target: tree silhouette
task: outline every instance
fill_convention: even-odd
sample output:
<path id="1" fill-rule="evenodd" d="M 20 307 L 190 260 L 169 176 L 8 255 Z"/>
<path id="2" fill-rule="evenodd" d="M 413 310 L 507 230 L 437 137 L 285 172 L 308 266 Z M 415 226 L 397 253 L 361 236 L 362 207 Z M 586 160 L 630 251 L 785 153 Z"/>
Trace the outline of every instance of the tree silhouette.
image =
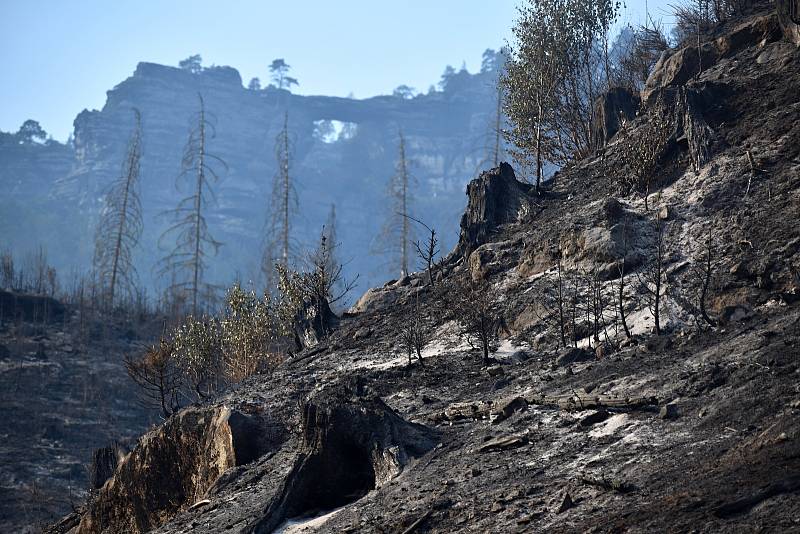
<path id="1" fill-rule="evenodd" d="M 294 253 L 291 232 L 293 219 L 298 209 L 298 200 L 293 178 L 290 173 L 293 155 L 293 141 L 288 128 L 288 113 L 286 111 L 282 128 L 275 140 L 275 151 L 278 169 L 273 180 L 271 199 L 268 209 L 267 237 L 262 256 L 262 270 L 270 287 L 273 280 L 274 266 L 276 262 L 287 268 Z"/>
<path id="2" fill-rule="evenodd" d="M 209 255 L 215 255 L 222 244 L 214 239 L 209 231 L 205 215 L 209 200 L 213 198 L 212 183 L 218 181 L 219 177 L 210 162 L 215 162 L 228 169 L 223 160 L 207 151 L 207 140 L 214 137 L 214 127 L 207 116 L 203 96 L 198 94 L 199 110 L 184 150 L 181 171 L 176 181 L 179 191 L 182 184 L 188 184 L 190 188 L 188 195 L 179 202 L 176 208 L 165 213 L 172 218 L 172 224 L 159 238 L 159 246 L 174 238 L 173 250 L 160 262 L 159 275 L 170 275 L 169 292 L 173 294 L 183 293 L 190 304 L 191 314 L 197 317 L 200 300 L 214 295 L 219 288 L 203 281 Z"/>
<path id="3" fill-rule="evenodd" d="M 196 74 L 202 71 L 202 59 L 199 54 L 195 54 L 179 62 L 179 67 L 192 73 Z"/>
<path id="4" fill-rule="evenodd" d="M 46 139 L 47 135 L 45 131 L 37 121 L 28 118 L 21 126 L 16 135 L 22 144 L 31 144 L 37 140 L 42 142 Z"/>
<path id="5" fill-rule="evenodd" d="M 413 231 L 409 224 L 411 197 L 410 187 L 411 182 L 406 151 L 406 143 L 402 131 L 399 132 L 398 158 L 394 174 L 389 182 L 388 195 L 391 208 L 377 241 L 372 250 L 377 253 L 387 253 L 393 256 L 391 260 L 399 269 L 401 278 L 406 276 L 409 271 L 409 246 Z"/>
<path id="6" fill-rule="evenodd" d="M 143 224 L 139 188 L 139 181 L 142 152 L 141 113 L 134 107 L 135 125 L 128 143 L 127 151 L 120 176 L 113 183 L 104 198 L 105 204 L 98 223 L 95 242 L 94 266 L 100 285 L 107 298 L 107 304 L 113 307 L 121 289 L 130 298 L 135 296 L 137 276 L 132 257 L 133 251 L 138 244 L 142 234 Z"/>
<path id="7" fill-rule="evenodd" d="M 288 76 L 289 71 L 291 70 L 291 66 L 286 63 L 282 58 L 274 59 L 269 68 L 272 80 L 278 89 L 283 89 L 290 90 L 292 85 L 299 85 L 298 79 Z"/>

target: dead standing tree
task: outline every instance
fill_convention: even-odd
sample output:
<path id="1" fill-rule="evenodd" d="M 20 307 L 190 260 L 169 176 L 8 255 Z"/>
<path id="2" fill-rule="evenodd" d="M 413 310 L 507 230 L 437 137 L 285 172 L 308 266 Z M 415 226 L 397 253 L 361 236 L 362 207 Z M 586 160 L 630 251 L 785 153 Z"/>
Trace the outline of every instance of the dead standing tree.
<path id="1" fill-rule="evenodd" d="M 710 233 L 705 242 L 705 254 L 701 261 L 696 263 L 694 270 L 695 274 L 701 281 L 700 291 L 698 297 L 700 314 L 704 321 L 712 327 L 718 324 L 708 315 L 706 303 L 713 275 L 713 268 L 712 259 L 714 254 Z"/>
<path id="2" fill-rule="evenodd" d="M 461 332 L 470 344 L 479 347 L 482 353 L 482 362 L 485 366 L 490 362 L 489 354 L 495 349 L 498 337 L 498 332 L 502 323 L 502 319 L 491 298 L 489 284 L 474 282 L 470 276 L 465 276 L 458 284 L 453 295 L 452 309 L 457 315 L 457 320 L 461 326 Z"/>
<path id="3" fill-rule="evenodd" d="M 628 218 L 626 216 L 623 222 L 622 231 L 622 253 L 618 265 L 619 275 L 618 298 L 618 309 L 621 323 L 625 334 L 629 340 L 632 336 L 626 320 L 625 297 L 624 298 L 625 288 L 625 280 L 628 250 Z"/>
<path id="4" fill-rule="evenodd" d="M 643 196 L 645 210 L 649 210 L 648 198 L 650 194 L 658 164 L 673 134 L 675 127 L 674 116 L 660 98 L 648 113 L 648 122 L 632 134 L 626 137 L 621 152 L 623 156 L 623 162 L 633 174 L 633 180 L 627 180 L 630 186 L 639 189 Z"/>
<path id="5" fill-rule="evenodd" d="M 204 274 L 210 253 L 215 255 L 222 244 L 214 239 L 209 231 L 205 214 L 210 198 L 214 199 L 211 184 L 219 180 L 219 176 L 210 163 L 215 162 L 223 166 L 227 171 L 227 165 L 223 160 L 207 151 L 207 140 L 214 137 L 214 128 L 207 115 L 202 95 L 198 94 L 199 108 L 195 123 L 185 147 L 182 162 L 182 168 L 176 182 L 179 191 L 183 181 L 191 186 L 188 196 L 180 200 L 176 208 L 165 213 L 173 219 L 172 225 L 160 236 L 159 245 L 163 247 L 164 242 L 171 238 L 175 240 L 172 250 L 160 263 L 159 275 L 171 277 L 168 292 L 172 294 L 184 294 L 190 305 L 190 314 L 197 317 L 202 296 L 215 294 L 217 287 L 204 281 Z"/>
<path id="6" fill-rule="evenodd" d="M 275 140 L 275 152 L 278 171 L 275 175 L 272 188 L 272 199 L 269 207 L 270 219 L 268 223 L 268 233 L 269 237 L 262 258 L 262 270 L 270 280 L 276 258 L 284 268 L 288 268 L 293 251 L 291 233 L 292 221 L 298 210 L 298 200 L 296 188 L 290 172 L 292 163 L 294 142 L 289 131 L 288 120 L 288 113 L 286 111 L 282 128 Z"/>
<path id="7" fill-rule="evenodd" d="M 388 253 L 393 255 L 392 262 L 399 266 L 400 278 L 407 276 L 409 272 L 409 247 L 413 234 L 409 221 L 411 198 L 411 180 L 406 152 L 406 142 L 402 132 L 400 130 L 398 156 L 395 172 L 389 183 L 388 196 L 392 208 L 384 224 L 373 251 L 377 253 Z"/>
<path id="8" fill-rule="evenodd" d="M 143 405 L 159 408 L 163 420 L 167 418 L 179 409 L 178 397 L 183 384 L 183 374 L 176 364 L 175 357 L 175 345 L 163 335 L 158 344 L 150 348 L 140 357 L 125 356 L 124 363 L 130 377 L 141 389 Z"/>
<path id="9" fill-rule="evenodd" d="M 406 215 L 407 218 L 423 226 L 429 232 L 429 236 L 423 244 L 418 240 L 414 242 L 414 248 L 418 257 L 427 271 L 429 280 L 429 284 L 432 288 L 435 286 L 433 272 L 436 267 L 435 257 L 440 253 L 438 237 L 435 230 L 423 222 L 413 217 Z"/>
<path id="10" fill-rule="evenodd" d="M 134 108 L 135 124 L 128 145 L 120 176 L 112 184 L 104 198 L 105 205 L 101 213 L 96 232 L 94 260 L 94 268 L 108 306 L 113 307 L 121 290 L 131 299 L 136 295 L 136 272 L 133 262 L 133 251 L 138 244 L 142 234 L 143 225 L 139 187 L 140 168 L 142 153 L 141 117 L 138 109 Z"/>
<path id="11" fill-rule="evenodd" d="M 654 319 L 654 331 L 655 335 L 661 335 L 662 331 L 660 321 L 661 301 L 666 283 L 665 260 L 666 262 L 665 223 L 660 219 L 654 221 L 655 235 L 649 260 L 643 269 L 641 273 L 637 273 L 640 285 L 646 296 L 648 307 Z"/>

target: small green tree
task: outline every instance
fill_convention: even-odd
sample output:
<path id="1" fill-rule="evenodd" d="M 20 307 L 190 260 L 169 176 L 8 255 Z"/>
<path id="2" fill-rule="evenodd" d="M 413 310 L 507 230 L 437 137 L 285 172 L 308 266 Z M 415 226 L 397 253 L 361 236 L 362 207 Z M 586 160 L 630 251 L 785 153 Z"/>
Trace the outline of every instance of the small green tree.
<path id="1" fill-rule="evenodd" d="M 271 78 L 276 87 L 280 89 L 290 90 L 293 85 L 299 85 L 298 80 L 288 75 L 291 68 L 282 58 L 274 59 L 270 65 L 269 70 L 271 74 Z"/>
<path id="2" fill-rule="evenodd" d="M 227 291 L 225 313 L 220 323 L 222 352 L 226 375 L 229 381 L 237 382 L 262 370 L 269 369 L 276 363 L 277 343 L 285 333 L 279 320 L 276 307 L 271 297 L 266 293 L 261 299 L 252 291 L 245 291 L 237 284 Z"/>
<path id="3" fill-rule="evenodd" d="M 216 319 L 209 317 L 196 318 L 189 315 L 184 322 L 175 330 L 172 336 L 175 353 L 176 366 L 185 374 L 187 382 L 193 393 L 200 399 L 207 398 L 218 390 L 222 384 L 221 336 L 219 323 Z"/>
<path id="4" fill-rule="evenodd" d="M 186 70 L 192 73 L 192 74 L 196 74 L 202 71 L 202 59 L 199 54 L 195 54 L 179 62 L 179 68 Z"/>
<path id="5" fill-rule="evenodd" d="M 25 144 L 31 144 L 37 141 L 39 142 L 43 142 L 47 139 L 47 134 L 37 121 L 28 118 L 21 126 L 17 132 L 16 135 L 20 143 Z"/>

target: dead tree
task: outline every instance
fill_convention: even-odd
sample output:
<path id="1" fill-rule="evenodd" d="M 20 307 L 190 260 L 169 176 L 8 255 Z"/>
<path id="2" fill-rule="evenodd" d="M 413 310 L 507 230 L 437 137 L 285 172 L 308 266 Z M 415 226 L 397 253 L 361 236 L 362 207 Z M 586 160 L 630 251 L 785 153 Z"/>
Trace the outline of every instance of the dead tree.
<path id="1" fill-rule="evenodd" d="M 433 272 L 436 265 L 435 258 L 440 252 L 438 239 L 435 230 L 416 218 L 406 215 L 406 217 L 423 226 L 429 233 L 428 239 L 423 244 L 418 240 L 414 242 L 414 247 L 418 257 L 427 271 L 429 280 L 429 286 L 435 287 Z"/>
<path id="2" fill-rule="evenodd" d="M 625 293 L 625 285 L 626 265 L 628 250 L 628 218 L 625 216 L 622 229 L 622 252 L 620 260 L 618 264 L 619 275 L 618 298 L 618 307 L 621 323 L 625 334 L 628 339 L 632 338 L 630 330 L 627 324 L 626 315 L 624 291 Z"/>
<path id="3" fill-rule="evenodd" d="M 675 123 L 673 114 L 664 104 L 660 96 L 659 99 L 648 113 L 648 122 L 624 138 L 624 143 L 620 152 L 623 158 L 623 162 L 633 174 L 632 179 L 626 180 L 632 188 L 638 188 L 644 198 L 645 210 L 649 210 L 648 199 L 659 163 L 673 133 Z"/>
<path id="4" fill-rule="evenodd" d="M 566 336 L 566 329 L 564 303 L 564 282 L 562 274 L 562 251 L 559 245 L 556 258 L 557 274 L 557 296 L 558 316 L 560 336 L 562 347 L 567 347 Z"/>
<path id="5" fill-rule="evenodd" d="M 179 393 L 182 386 L 182 374 L 175 363 L 175 348 L 172 341 L 163 336 L 158 344 L 148 349 L 140 357 L 126 356 L 124 362 L 128 375 L 141 389 L 142 403 L 147 406 L 159 408 L 163 420 L 167 418 L 179 409 Z"/>
<path id="6" fill-rule="evenodd" d="M 465 276 L 458 284 L 454 293 L 455 300 L 452 305 L 452 309 L 457 315 L 457 320 L 461 326 L 461 333 L 471 345 L 479 347 L 482 353 L 482 362 L 485 366 L 490 362 L 489 355 L 495 348 L 501 323 L 501 318 L 491 298 L 489 284 L 485 283 L 474 282 L 469 276 Z"/>
<path id="7" fill-rule="evenodd" d="M 388 189 L 388 193 L 391 209 L 373 249 L 375 253 L 393 255 L 391 261 L 399 267 L 401 279 L 409 274 L 409 245 L 413 237 L 413 232 L 409 222 L 411 213 L 411 177 L 406 152 L 406 142 L 402 132 L 400 130 L 398 156 L 395 172 L 390 181 Z"/>
<path id="8" fill-rule="evenodd" d="M 637 273 L 640 285 L 646 296 L 649 309 L 654 319 L 654 331 L 655 335 L 661 335 L 662 331 L 660 322 L 661 300 L 666 283 L 665 268 L 666 253 L 665 232 L 665 223 L 657 218 L 655 222 L 655 238 L 651 249 L 650 258 L 641 273 Z"/>
<path id="9" fill-rule="evenodd" d="M 318 247 L 306 260 L 307 268 L 302 272 L 276 265 L 280 281 L 279 287 L 280 299 L 278 314 L 283 322 L 287 331 L 298 333 L 298 329 L 307 330 L 312 328 L 317 338 L 324 337 L 330 332 L 335 315 L 331 307 L 344 299 L 356 286 L 358 276 L 352 279 L 345 278 L 343 271 L 344 266 L 334 259 L 333 251 L 335 247 L 330 242 L 323 226 Z M 298 348 L 302 348 L 305 344 L 296 336 Z"/>
<path id="10" fill-rule="evenodd" d="M 501 153 L 501 140 L 503 125 L 503 87 L 500 79 L 498 79 L 496 86 L 496 105 L 493 128 L 493 140 L 492 155 L 493 167 L 499 166 Z"/>
<path id="11" fill-rule="evenodd" d="M 710 234 L 705 243 L 705 256 L 701 265 L 696 265 L 695 270 L 701 281 L 701 288 L 699 296 L 699 307 L 702 317 L 710 326 L 714 327 L 717 323 L 707 314 L 706 302 L 713 274 L 712 258 L 713 256 L 713 249 Z"/>
<path id="12" fill-rule="evenodd" d="M 356 286 L 358 276 L 350 280 L 346 279 L 343 272 L 344 266 L 335 257 L 335 250 L 339 244 L 330 241 L 330 234 L 326 233 L 326 228 L 323 226 L 318 247 L 310 257 L 310 267 L 307 286 L 307 291 L 311 298 L 317 300 L 325 300 L 330 305 L 334 305 L 346 297 Z"/>
<path id="13" fill-rule="evenodd" d="M 227 169 L 227 164 L 217 156 L 208 152 L 207 147 L 208 140 L 214 137 L 214 127 L 207 116 L 202 95 L 198 94 L 199 108 L 195 123 L 184 150 L 182 168 L 177 180 L 178 190 L 184 183 L 190 187 L 188 195 L 181 200 L 175 209 L 165 213 L 172 218 L 172 225 L 160 236 L 159 245 L 163 248 L 167 240 L 174 240 L 171 251 L 160 263 L 159 275 L 172 277 L 167 292 L 185 294 L 190 306 L 190 313 L 197 317 L 202 295 L 216 293 L 219 288 L 204 281 L 204 274 L 209 256 L 217 253 L 222 244 L 214 239 L 209 231 L 205 215 L 210 199 L 214 199 L 211 184 L 219 180 L 219 176 L 211 163 L 215 162 Z"/>
<path id="14" fill-rule="evenodd" d="M 143 224 L 139 187 L 140 168 L 142 152 L 141 117 L 139 110 L 134 107 L 135 125 L 128 143 L 127 151 L 120 176 L 113 182 L 104 197 L 105 206 L 101 212 L 96 231 L 94 261 L 94 269 L 107 300 L 106 305 L 113 307 L 120 290 L 131 300 L 136 294 L 136 272 L 133 262 L 133 251 L 138 244 L 142 234 Z"/>
<path id="15" fill-rule="evenodd" d="M 285 268 L 289 267 L 290 259 L 294 254 L 292 238 L 292 222 L 298 210 L 298 199 L 294 180 L 291 173 L 291 169 L 294 147 L 294 143 L 288 127 L 288 113 L 286 111 L 282 128 L 276 138 L 275 145 L 275 152 L 278 170 L 275 175 L 272 187 L 272 196 L 268 211 L 270 217 L 267 224 L 267 233 L 269 237 L 262 255 L 262 269 L 269 282 L 273 271 L 273 267 L 276 259 Z"/>
<path id="16" fill-rule="evenodd" d="M 418 298 L 416 297 L 410 316 L 406 317 L 401 334 L 401 338 L 402 344 L 406 350 L 408 358 L 408 364 L 411 365 L 414 353 L 421 366 L 423 363 L 422 352 L 430 341 L 431 334 L 431 330 L 430 326 L 421 315 Z"/>

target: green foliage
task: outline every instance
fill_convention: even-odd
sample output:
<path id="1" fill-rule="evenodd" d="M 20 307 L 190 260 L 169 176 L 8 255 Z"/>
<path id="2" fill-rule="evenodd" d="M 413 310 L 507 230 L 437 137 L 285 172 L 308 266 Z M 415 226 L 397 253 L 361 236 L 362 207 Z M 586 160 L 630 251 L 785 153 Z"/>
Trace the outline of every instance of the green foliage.
<path id="1" fill-rule="evenodd" d="M 27 144 L 31 144 L 38 140 L 39 142 L 43 142 L 47 139 L 47 134 L 37 121 L 28 119 L 21 126 L 16 135 L 20 143 Z"/>
<path id="2" fill-rule="evenodd" d="M 221 331 L 222 352 L 226 375 L 230 381 L 238 381 L 267 367 L 274 362 L 278 342 L 285 332 L 284 323 L 279 318 L 275 304 L 267 294 L 260 299 L 254 291 L 245 291 L 237 284 L 227 291 L 225 313 L 220 323 Z"/>
<path id="3" fill-rule="evenodd" d="M 612 0 L 530 0 L 519 10 L 519 17 L 513 29 L 514 40 L 502 82 L 507 96 L 504 108 L 512 126 L 505 135 L 518 149 L 512 154 L 523 167 L 536 166 L 536 182 L 540 182 L 544 162 L 563 164 L 574 158 L 587 156 L 592 151 L 591 124 L 593 117 L 593 103 L 597 95 L 610 84 L 610 66 L 608 56 L 608 37 L 611 26 L 617 17 L 620 3 Z"/>
<path id="4" fill-rule="evenodd" d="M 196 74 L 202 71 L 202 59 L 199 54 L 195 54 L 179 62 L 179 67 L 192 73 Z"/>
<path id="5" fill-rule="evenodd" d="M 192 316 L 188 316 L 183 324 L 176 328 L 172 335 L 176 358 L 176 363 L 184 374 L 189 386 L 200 398 L 204 398 L 217 391 L 222 381 L 221 370 L 222 372 L 221 357 L 222 353 L 220 324 L 216 319 L 207 317 L 196 318 Z"/>

